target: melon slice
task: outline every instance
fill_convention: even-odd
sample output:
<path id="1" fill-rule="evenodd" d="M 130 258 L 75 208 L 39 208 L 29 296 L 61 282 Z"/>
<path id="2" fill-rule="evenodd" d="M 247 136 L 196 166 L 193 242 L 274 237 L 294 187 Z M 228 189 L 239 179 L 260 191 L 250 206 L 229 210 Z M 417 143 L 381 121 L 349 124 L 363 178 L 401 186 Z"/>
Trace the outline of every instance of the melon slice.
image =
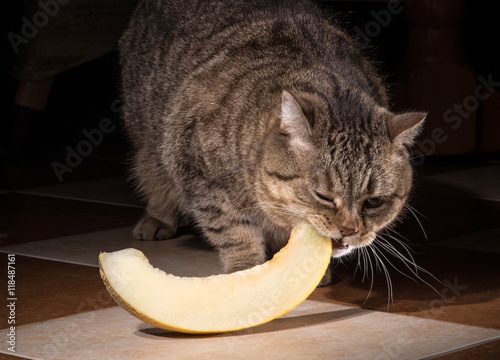
<path id="1" fill-rule="evenodd" d="M 187 333 L 217 333 L 238 330 L 267 322 L 289 311 L 306 299 L 319 283 L 326 270 L 330 260 L 332 248 L 331 239 L 320 235 L 310 224 L 304 223 L 293 228 L 289 243 L 269 261 L 249 269 L 229 274 L 216 275 L 208 277 L 180 277 L 168 274 L 152 266 L 142 252 L 131 248 L 109 253 L 101 252 L 99 259 L 101 276 L 109 292 L 116 302 L 131 314 L 144 321 L 157 327 Z"/>

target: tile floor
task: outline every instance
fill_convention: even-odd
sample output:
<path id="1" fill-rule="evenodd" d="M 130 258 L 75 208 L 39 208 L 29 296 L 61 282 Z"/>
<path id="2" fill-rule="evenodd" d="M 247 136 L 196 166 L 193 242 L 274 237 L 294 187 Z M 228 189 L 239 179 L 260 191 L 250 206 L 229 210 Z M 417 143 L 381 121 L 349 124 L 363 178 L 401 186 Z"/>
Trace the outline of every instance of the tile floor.
<path id="1" fill-rule="evenodd" d="M 416 269 L 387 255 L 385 262 L 391 275 L 393 293 L 391 302 L 385 275 L 374 263 L 363 266 L 371 272 L 366 277 L 353 258 L 338 264 L 335 269 L 336 282 L 331 286 L 316 289 L 306 301 L 284 316 L 264 325 L 233 333 L 204 336 L 193 336 L 157 329 L 136 319 L 117 306 L 106 292 L 97 270 L 97 257 L 100 251 L 111 251 L 127 247 L 138 247 L 148 256 L 153 264 L 169 272 L 184 276 L 204 276 L 221 272 L 216 254 L 187 228 L 174 240 L 158 242 L 139 242 L 132 239 L 131 228 L 142 213 L 141 203 L 134 195 L 124 176 L 115 173 L 103 178 L 96 177 L 58 184 L 32 179 L 21 183 L 0 185 L 0 263 L 4 304 L 0 313 L 0 359 L 291 359 L 500 359 L 500 197 L 500 164 L 490 163 L 458 169 L 422 170 L 412 205 L 426 216 L 418 215 L 427 233 L 427 240 L 415 219 L 410 216 L 398 230 L 402 236 L 411 240 L 415 262 L 424 269 Z M 7 266 L 9 254 L 15 254 L 16 283 L 15 294 L 16 352 L 9 350 L 9 303 Z"/>

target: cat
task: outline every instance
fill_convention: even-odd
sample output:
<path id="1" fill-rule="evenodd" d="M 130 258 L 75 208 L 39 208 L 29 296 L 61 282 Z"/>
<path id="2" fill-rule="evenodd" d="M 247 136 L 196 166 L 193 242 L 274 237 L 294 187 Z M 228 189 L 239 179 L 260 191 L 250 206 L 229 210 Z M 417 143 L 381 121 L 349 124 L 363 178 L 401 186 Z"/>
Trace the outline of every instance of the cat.
<path id="1" fill-rule="evenodd" d="M 283 1 L 263 0 L 141 0 L 119 42 L 125 126 L 134 148 L 133 172 L 138 188 L 147 201 L 146 213 L 133 230 L 133 237 L 143 240 L 167 239 L 174 236 L 181 216 L 188 214 L 205 237 L 218 251 L 223 269 L 227 273 L 249 268 L 264 262 L 286 244 L 292 228 L 306 219 L 322 234 L 333 239 L 333 257 L 344 256 L 377 240 L 377 233 L 396 220 L 401 213 L 412 187 L 412 173 L 409 150 L 427 115 L 421 112 L 394 113 L 390 111 L 387 91 L 381 76 L 355 40 L 330 21 L 314 3 L 306 0 Z M 322 284 L 329 284 L 330 276 L 327 271 Z"/>

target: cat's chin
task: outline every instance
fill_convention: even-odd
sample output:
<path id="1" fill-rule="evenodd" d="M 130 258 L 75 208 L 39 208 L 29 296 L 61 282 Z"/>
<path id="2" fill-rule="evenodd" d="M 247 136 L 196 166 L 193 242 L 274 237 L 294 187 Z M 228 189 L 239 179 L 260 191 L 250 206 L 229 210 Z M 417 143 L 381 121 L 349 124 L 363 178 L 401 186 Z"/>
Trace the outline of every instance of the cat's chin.
<path id="1" fill-rule="evenodd" d="M 332 257 L 337 258 L 342 257 L 352 252 L 356 248 L 368 246 L 373 242 L 376 236 L 376 232 L 370 232 L 366 234 L 363 240 L 358 242 L 356 245 L 348 244 L 342 239 L 338 239 L 332 238 Z"/>

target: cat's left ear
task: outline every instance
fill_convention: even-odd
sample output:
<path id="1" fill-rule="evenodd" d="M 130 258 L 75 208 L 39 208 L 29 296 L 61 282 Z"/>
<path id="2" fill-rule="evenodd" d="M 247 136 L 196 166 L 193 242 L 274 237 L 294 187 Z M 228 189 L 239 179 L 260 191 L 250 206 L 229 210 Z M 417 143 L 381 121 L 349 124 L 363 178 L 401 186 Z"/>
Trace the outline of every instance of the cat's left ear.
<path id="1" fill-rule="evenodd" d="M 287 134 L 290 140 L 290 145 L 295 151 L 308 150 L 312 149 L 313 146 L 311 136 L 311 130 L 307 120 L 300 106 L 291 94 L 287 91 L 283 91 L 282 96 L 280 129 L 283 133 Z"/>
<path id="2" fill-rule="evenodd" d="M 391 114 L 386 118 L 386 122 L 390 138 L 393 143 L 399 145 L 405 145 L 409 146 L 413 145 L 414 139 L 420 132 L 423 126 L 424 121 L 428 113 L 420 112 L 407 112 L 409 113 L 395 114 Z"/>

